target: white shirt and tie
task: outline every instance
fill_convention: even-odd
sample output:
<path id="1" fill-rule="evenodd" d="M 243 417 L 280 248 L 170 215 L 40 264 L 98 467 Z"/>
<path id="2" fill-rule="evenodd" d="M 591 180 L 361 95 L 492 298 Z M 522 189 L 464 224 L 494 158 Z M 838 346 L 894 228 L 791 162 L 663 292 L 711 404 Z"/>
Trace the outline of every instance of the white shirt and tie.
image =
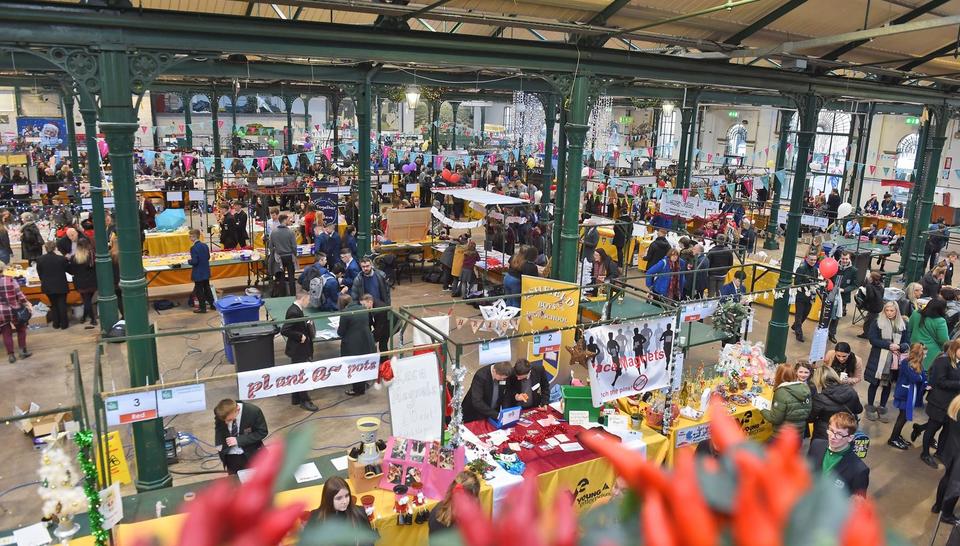
<path id="1" fill-rule="evenodd" d="M 239 423 L 241 419 L 243 408 L 243 404 L 238 402 L 238 409 L 236 417 L 234 420 L 226 423 L 228 431 L 228 437 L 232 437 L 236 438 L 239 434 Z M 227 447 L 226 455 L 241 455 L 245 453 L 239 445 Z"/>

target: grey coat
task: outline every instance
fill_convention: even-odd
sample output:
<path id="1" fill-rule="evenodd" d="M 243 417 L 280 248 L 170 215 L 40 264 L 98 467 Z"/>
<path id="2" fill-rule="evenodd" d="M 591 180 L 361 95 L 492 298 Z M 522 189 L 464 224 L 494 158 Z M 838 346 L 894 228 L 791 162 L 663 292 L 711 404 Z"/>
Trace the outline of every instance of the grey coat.
<path id="1" fill-rule="evenodd" d="M 295 256 L 297 251 L 296 234 L 286 226 L 280 225 L 271 232 L 269 239 L 268 268 L 268 273 L 272 275 L 278 272 L 282 269 L 281 265 L 277 258 L 280 256 Z"/>

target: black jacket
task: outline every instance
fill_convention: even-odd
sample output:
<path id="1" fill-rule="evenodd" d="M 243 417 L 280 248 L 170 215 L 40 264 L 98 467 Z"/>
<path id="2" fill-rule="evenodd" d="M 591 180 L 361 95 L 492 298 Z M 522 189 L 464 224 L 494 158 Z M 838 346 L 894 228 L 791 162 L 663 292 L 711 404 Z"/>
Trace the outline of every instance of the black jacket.
<path id="1" fill-rule="evenodd" d="M 864 285 L 865 291 L 865 303 L 864 308 L 867 312 L 874 313 L 880 313 L 883 309 L 884 303 L 884 285 L 868 282 Z"/>
<path id="2" fill-rule="evenodd" d="M 851 294 L 858 288 L 857 283 L 857 269 L 852 265 L 848 267 L 839 269 L 835 281 L 839 285 L 841 298 L 844 305 L 850 304 L 851 298 Z"/>
<path id="3" fill-rule="evenodd" d="M 260 408 L 250 402 L 242 402 L 242 409 L 238 426 L 239 432 L 236 438 L 238 446 L 243 450 L 248 463 L 264 445 L 263 441 L 268 434 L 267 422 Z M 215 446 L 222 446 L 219 453 L 221 461 L 226 465 L 226 453 L 229 448 L 225 445 L 225 440 L 229 435 L 229 431 L 225 422 L 215 418 Z"/>
<path id="4" fill-rule="evenodd" d="M 35 223 L 31 222 L 23 226 L 21 233 L 21 254 L 23 259 L 29 261 L 35 260 L 43 254 L 43 248 L 44 242 L 38 228 Z"/>
<path id="5" fill-rule="evenodd" d="M 668 253 L 671 248 L 670 244 L 665 237 L 659 236 L 651 242 L 645 255 L 646 269 L 649 269 L 661 261 Z"/>
<path id="6" fill-rule="evenodd" d="M 97 281 L 95 265 L 92 263 L 78 263 L 71 259 L 68 266 L 68 271 L 73 277 L 73 282 L 76 289 L 81 292 L 93 291 L 97 289 Z"/>
<path id="7" fill-rule="evenodd" d="M 927 396 L 927 403 L 926 413 L 932 418 L 940 420 L 946 420 L 946 410 L 952 399 L 960 393 L 960 367 L 956 368 L 951 365 L 948 355 L 940 355 L 935 359 L 928 372 L 929 384 L 931 388 Z"/>
<path id="8" fill-rule="evenodd" d="M 65 294 L 69 292 L 69 288 L 66 276 L 69 265 L 68 260 L 63 256 L 50 251 L 36 260 L 37 264 L 37 271 L 41 284 L 41 289 L 44 294 Z"/>
<path id="9" fill-rule="evenodd" d="M 863 407 L 854 388 L 846 384 L 833 384 L 826 387 L 812 396 L 812 407 L 809 420 L 813 423 L 813 438 L 827 440 L 828 423 L 831 416 L 842 411 L 848 412 L 854 415 L 858 415 L 863 412 Z"/>
<path id="10" fill-rule="evenodd" d="M 619 249 L 626 243 L 629 235 L 632 231 L 632 224 L 629 220 L 629 217 L 622 217 L 614 226 L 614 230 L 613 245 Z"/>
<path id="11" fill-rule="evenodd" d="M 285 323 L 281 329 L 281 333 L 286 339 L 285 353 L 294 363 L 311 361 L 313 357 L 313 342 L 315 334 L 315 328 L 312 321 L 301 321 L 303 322 Z M 287 320 L 305 317 L 302 309 L 294 303 L 288 309 L 285 316 Z M 301 335 L 306 337 L 306 341 L 301 343 Z"/>
<path id="12" fill-rule="evenodd" d="M 545 406 L 549 403 L 550 395 L 550 387 L 549 380 L 545 371 L 542 366 L 536 365 L 532 365 L 530 371 L 529 380 L 533 394 L 532 398 L 525 403 L 516 402 L 516 404 L 526 408 L 541 406 Z M 508 398 L 511 403 L 516 400 L 515 395 L 522 393 L 520 380 L 513 376 L 508 381 Z"/>
<path id="13" fill-rule="evenodd" d="M 471 384 L 462 404 L 464 422 L 476 421 L 486 418 L 498 418 L 501 407 L 509 407 L 513 405 L 504 399 L 510 395 L 506 385 L 500 386 L 494 380 L 492 374 L 492 365 L 487 365 L 480 368 L 473 377 Z M 496 408 L 490 404 L 495 386 L 502 389 Z"/>
<path id="14" fill-rule="evenodd" d="M 710 249 L 707 253 L 707 257 L 710 268 L 724 268 L 722 269 L 709 271 L 709 277 L 714 278 L 725 278 L 729 270 L 734 264 L 734 256 L 732 250 L 724 244 L 718 244 Z"/>
<path id="15" fill-rule="evenodd" d="M 340 352 L 341 356 L 363 355 L 378 352 L 371 330 L 369 313 L 358 313 L 354 314 L 341 316 L 337 332 L 340 339 Z M 365 308 L 357 302 L 353 302 L 344 308 L 344 312 L 361 310 Z"/>
<path id="16" fill-rule="evenodd" d="M 837 479 L 836 485 L 844 487 L 848 494 L 866 493 L 869 483 L 869 467 L 850 449 L 832 470 Z M 828 441 L 821 439 L 813 439 L 808 454 L 808 460 L 815 473 L 821 473 L 823 459 L 828 447 Z"/>
<path id="17" fill-rule="evenodd" d="M 818 279 L 819 273 L 817 266 L 810 266 L 804 259 L 795 271 L 794 285 L 798 285 L 807 284 L 815 281 Z M 797 300 L 812 301 L 813 297 L 806 294 L 804 290 L 799 290 L 796 296 Z"/>
<path id="18" fill-rule="evenodd" d="M 941 286 L 941 282 L 936 279 L 932 273 L 928 272 L 921 279 L 921 285 L 923 289 L 923 297 L 928 297 L 932 298 L 938 296 Z"/>

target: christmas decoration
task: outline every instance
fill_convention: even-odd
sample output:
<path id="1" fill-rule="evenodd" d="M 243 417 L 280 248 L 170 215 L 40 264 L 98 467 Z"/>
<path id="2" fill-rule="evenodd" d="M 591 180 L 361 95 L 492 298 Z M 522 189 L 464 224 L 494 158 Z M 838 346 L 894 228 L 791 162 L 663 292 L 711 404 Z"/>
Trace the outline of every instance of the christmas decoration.
<path id="1" fill-rule="evenodd" d="M 719 303 L 712 316 L 714 330 L 728 336 L 738 336 L 741 332 L 743 321 L 749 317 L 750 311 L 748 307 L 737 301 L 733 300 L 727 300 Z"/>
<path id="2" fill-rule="evenodd" d="M 572 366 L 579 365 L 585 367 L 587 366 L 587 360 L 588 360 L 597 354 L 586 349 L 584 340 L 582 338 L 574 345 L 565 347 L 565 349 L 570 355 L 570 365 Z"/>
<path id="3" fill-rule="evenodd" d="M 38 472 L 41 484 L 37 491 L 43 501 L 42 512 L 45 519 L 58 521 L 58 526 L 54 534 L 64 540 L 79 531 L 79 526 L 73 522 L 73 516 L 87 510 L 88 505 L 83 486 L 77 486 L 80 476 L 71 459 L 59 441 L 66 435 L 55 432 L 46 438 L 47 445 L 41 453 L 41 465 Z"/>
<path id="4" fill-rule="evenodd" d="M 451 418 L 444 435 L 445 439 L 450 447 L 459 447 L 461 444 L 461 430 L 463 423 L 462 404 L 465 396 L 465 392 L 463 384 L 467 371 L 465 367 L 457 363 L 453 369 L 454 388 L 450 404 L 453 409 Z"/>
<path id="5" fill-rule="evenodd" d="M 515 90 L 513 94 L 513 115 L 510 126 L 510 130 L 513 134 L 514 141 L 520 149 L 520 153 L 524 153 L 524 148 L 528 146 L 535 146 L 541 142 L 545 134 L 545 115 L 543 107 L 536 95 Z"/>
<path id="6" fill-rule="evenodd" d="M 104 517 L 100 511 L 100 498 L 97 486 L 97 475 L 96 466 L 91 457 L 93 434 L 90 430 L 84 429 L 74 434 L 74 441 L 79 450 L 77 458 L 84 477 L 83 488 L 88 503 L 88 517 L 91 533 L 97 546 L 106 546 L 110 534 L 103 528 Z"/>

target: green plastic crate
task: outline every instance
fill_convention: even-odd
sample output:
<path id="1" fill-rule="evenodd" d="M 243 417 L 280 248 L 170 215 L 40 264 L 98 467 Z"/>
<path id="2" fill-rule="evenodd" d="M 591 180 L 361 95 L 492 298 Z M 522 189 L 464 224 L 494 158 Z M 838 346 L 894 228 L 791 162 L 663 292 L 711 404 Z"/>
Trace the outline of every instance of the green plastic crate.
<path id="1" fill-rule="evenodd" d="M 588 411 L 590 422 L 598 422 L 601 411 L 601 409 L 592 405 L 591 390 L 589 386 L 577 386 L 561 385 L 561 392 L 564 402 L 564 419 L 569 421 L 569 413 L 571 410 L 576 411 Z"/>

